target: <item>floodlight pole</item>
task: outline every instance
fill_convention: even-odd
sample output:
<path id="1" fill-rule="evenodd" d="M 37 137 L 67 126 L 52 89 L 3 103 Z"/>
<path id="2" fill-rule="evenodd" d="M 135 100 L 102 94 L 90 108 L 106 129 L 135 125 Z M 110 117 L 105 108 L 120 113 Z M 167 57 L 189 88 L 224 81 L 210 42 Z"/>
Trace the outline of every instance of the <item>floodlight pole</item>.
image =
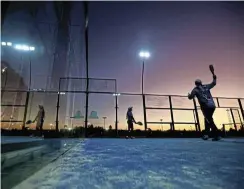
<path id="1" fill-rule="evenodd" d="M 85 114 L 85 137 L 87 137 L 88 118 L 88 113 L 89 97 L 89 69 L 88 65 L 89 67 L 88 60 L 88 20 L 89 22 L 88 13 L 88 2 L 86 1 L 85 0 L 83 4 L 84 6 L 85 22 L 85 48 L 86 54 L 85 52 L 86 66 L 86 97 Z"/>
<path id="2" fill-rule="evenodd" d="M 143 58 L 142 69 L 142 93 L 143 107 L 144 122 L 145 132 L 147 129 L 147 124 L 146 109 L 145 97 L 144 90 L 144 61 L 145 61 Z"/>

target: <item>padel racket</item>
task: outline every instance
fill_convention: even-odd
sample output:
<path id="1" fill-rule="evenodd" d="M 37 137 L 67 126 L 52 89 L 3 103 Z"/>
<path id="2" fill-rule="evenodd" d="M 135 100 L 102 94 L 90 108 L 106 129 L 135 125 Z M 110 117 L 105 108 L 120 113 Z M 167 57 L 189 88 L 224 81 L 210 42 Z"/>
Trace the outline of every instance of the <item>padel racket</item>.
<path id="1" fill-rule="evenodd" d="M 209 68 L 212 74 L 215 75 L 214 70 L 214 66 L 213 65 L 209 65 Z"/>
<path id="2" fill-rule="evenodd" d="M 141 123 L 140 121 L 135 124 L 142 126 L 143 125 L 142 122 Z"/>
<path id="3" fill-rule="evenodd" d="M 29 119 L 26 123 L 27 125 L 32 123 L 31 119 L 30 121 Z"/>

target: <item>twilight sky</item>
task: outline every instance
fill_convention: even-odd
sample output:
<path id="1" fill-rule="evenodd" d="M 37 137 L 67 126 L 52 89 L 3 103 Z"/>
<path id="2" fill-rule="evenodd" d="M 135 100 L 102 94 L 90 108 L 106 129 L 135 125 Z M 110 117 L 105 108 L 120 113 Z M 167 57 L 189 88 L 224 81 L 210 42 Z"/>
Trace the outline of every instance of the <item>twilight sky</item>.
<path id="1" fill-rule="evenodd" d="M 214 64 L 218 78 L 218 83 L 212 92 L 214 96 L 220 96 L 243 97 L 244 89 L 241 84 L 244 79 L 244 2 L 149 2 L 90 2 L 89 29 L 89 55 L 90 77 L 103 78 L 116 78 L 119 92 L 131 92 L 140 93 L 141 71 L 142 63 L 137 53 L 142 49 L 150 51 L 151 57 L 145 64 L 145 93 L 176 94 L 185 95 L 191 91 L 195 79 L 200 78 L 206 83 L 211 81 L 211 75 L 208 69 L 208 64 Z M 33 87 L 38 87 L 43 85 L 51 59 L 47 54 L 44 45 L 50 50 L 51 31 L 54 31 L 53 26 L 39 25 L 40 30 L 46 44 L 40 41 L 33 29 L 27 29 L 22 21 L 30 19 L 20 11 L 8 17 L 9 22 L 5 23 L 2 38 L 13 38 L 17 39 L 20 32 L 22 40 L 31 40 L 40 46 L 40 53 L 33 58 L 33 71 L 35 75 Z M 75 53 L 71 76 L 85 76 L 83 39 L 84 30 L 80 27 L 72 27 L 72 35 L 71 39 Z M 91 95 L 91 109 L 97 110 L 100 116 L 107 116 L 108 124 L 114 125 L 114 99 L 108 96 Z M 127 97 L 121 96 L 119 100 L 120 110 L 119 108 L 120 125 L 124 126 L 126 109 L 133 104 L 136 118 L 142 121 L 142 105 L 140 97 Z M 73 12 L 73 24 L 83 24 L 84 19 L 81 11 L 82 5 L 77 3 Z M 39 20 L 54 22 L 50 8 L 46 7 L 46 14 L 39 13 Z M 154 121 L 159 121 L 162 114 L 165 122 L 170 116 L 160 112 L 156 117 L 154 112 Z M 184 120 L 189 121 L 194 120 L 192 115 L 180 113 Z M 84 98 L 75 105 L 74 110 L 84 106 Z M 13 20 L 18 23 L 19 30 L 12 31 L 14 26 L 10 24 Z M 4 53 L 6 59 L 12 59 Z M 19 15 L 23 15 L 20 22 Z M 177 103 L 183 106 L 181 101 Z"/>

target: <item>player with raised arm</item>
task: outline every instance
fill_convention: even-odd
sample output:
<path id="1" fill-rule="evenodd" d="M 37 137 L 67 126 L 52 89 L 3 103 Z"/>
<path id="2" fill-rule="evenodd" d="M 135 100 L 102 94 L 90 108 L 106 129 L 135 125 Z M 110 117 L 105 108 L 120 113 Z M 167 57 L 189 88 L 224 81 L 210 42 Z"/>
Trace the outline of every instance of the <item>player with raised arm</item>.
<path id="1" fill-rule="evenodd" d="M 216 108 L 213 98 L 210 91 L 216 84 L 217 78 L 214 72 L 214 69 L 212 65 L 210 65 L 209 68 L 213 75 L 213 79 L 212 83 L 205 85 L 203 85 L 201 80 L 197 79 L 195 82 L 196 87 L 192 90 L 192 92 L 188 94 L 188 98 L 191 99 L 192 99 L 196 96 L 198 100 L 203 114 L 205 119 L 205 130 L 202 137 L 205 141 L 206 140 L 209 138 L 210 131 L 210 127 L 212 132 L 213 137 L 212 141 L 216 141 L 220 140 L 220 136 L 219 131 L 214 122 L 213 117 L 214 112 Z"/>

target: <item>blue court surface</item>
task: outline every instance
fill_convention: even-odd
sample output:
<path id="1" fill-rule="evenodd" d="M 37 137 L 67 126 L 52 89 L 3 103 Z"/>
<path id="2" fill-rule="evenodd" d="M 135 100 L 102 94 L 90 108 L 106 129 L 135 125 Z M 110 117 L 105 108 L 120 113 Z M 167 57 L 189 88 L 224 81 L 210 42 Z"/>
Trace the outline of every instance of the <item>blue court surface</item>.
<path id="1" fill-rule="evenodd" d="M 86 139 L 85 141 L 77 140 L 76 144 L 68 151 L 55 161 L 49 164 L 15 187 L 17 189 L 244 189 L 244 139 L 226 139 L 220 142 L 204 141 L 200 139 L 103 139 Z"/>

